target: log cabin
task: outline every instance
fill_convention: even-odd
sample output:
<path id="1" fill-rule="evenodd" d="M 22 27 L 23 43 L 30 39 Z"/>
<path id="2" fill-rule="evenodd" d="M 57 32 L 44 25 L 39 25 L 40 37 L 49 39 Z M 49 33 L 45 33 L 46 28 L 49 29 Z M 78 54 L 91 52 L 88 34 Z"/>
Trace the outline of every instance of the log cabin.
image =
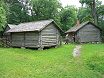
<path id="1" fill-rule="evenodd" d="M 56 24 L 54 20 L 41 20 L 43 21 L 32 22 L 24 23 L 19 24 L 19 25 L 14 27 L 7 31 L 7 33 L 10 33 L 11 41 L 11 46 L 14 47 L 18 47 L 33 48 L 41 48 L 55 46 L 59 46 L 61 43 L 61 32 L 63 32 L 61 28 Z"/>
<path id="2" fill-rule="evenodd" d="M 95 42 L 101 42 L 102 41 L 101 34 L 102 31 L 101 28 L 100 28 L 93 23 L 88 21 L 86 22 L 85 22 L 81 24 L 75 26 L 71 28 L 67 31 L 65 32 L 68 40 L 68 42 L 75 42 L 82 43 Z"/>

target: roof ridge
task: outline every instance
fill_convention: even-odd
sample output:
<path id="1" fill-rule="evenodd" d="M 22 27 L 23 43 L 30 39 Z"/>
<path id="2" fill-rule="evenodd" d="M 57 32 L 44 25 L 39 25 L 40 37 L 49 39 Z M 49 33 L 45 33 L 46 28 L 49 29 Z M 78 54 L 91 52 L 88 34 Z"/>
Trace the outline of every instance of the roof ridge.
<path id="1" fill-rule="evenodd" d="M 78 31 L 78 30 L 87 24 L 90 23 L 96 26 L 95 24 L 89 21 L 87 21 L 82 23 L 78 26 L 76 26 L 76 25 L 72 27 L 68 30 L 65 32 L 65 33 Z"/>
<path id="2" fill-rule="evenodd" d="M 15 32 L 24 31 L 22 32 L 27 31 L 40 31 L 55 20 L 51 19 L 49 20 L 41 20 L 36 22 L 32 22 L 22 23 L 13 28 L 8 31 L 9 32 Z"/>

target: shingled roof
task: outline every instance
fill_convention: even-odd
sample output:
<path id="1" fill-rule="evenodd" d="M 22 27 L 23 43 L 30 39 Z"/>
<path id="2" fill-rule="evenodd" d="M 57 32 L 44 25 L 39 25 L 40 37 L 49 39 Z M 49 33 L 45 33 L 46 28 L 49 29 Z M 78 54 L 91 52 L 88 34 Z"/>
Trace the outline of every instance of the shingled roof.
<path id="1" fill-rule="evenodd" d="M 54 22 L 56 24 L 54 21 L 55 20 L 44 20 L 35 22 L 22 23 L 12 28 L 8 31 L 6 32 L 20 32 L 33 31 L 40 31 L 50 24 L 50 23 Z M 57 25 L 56 26 L 61 30 Z"/>
<path id="2" fill-rule="evenodd" d="M 3 26 L 3 30 L 4 34 L 8 32 L 7 31 L 17 26 L 18 25 L 8 24 L 4 27 Z"/>
<path id="3" fill-rule="evenodd" d="M 11 29 L 17 26 L 18 25 L 9 24 L 8 25 L 10 28 Z"/>
<path id="4" fill-rule="evenodd" d="M 78 26 L 75 25 L 75 26 L 71 28 L 67 31 L 64 33 L 76 32 L 85 26 L 85 25 L 90 24 L 94 25 L 96 27 L 101 30 L 101 28 L 100 28 L 93 23 L 88 21 L 86 22 L 85 22 L 81 24 Z"/>

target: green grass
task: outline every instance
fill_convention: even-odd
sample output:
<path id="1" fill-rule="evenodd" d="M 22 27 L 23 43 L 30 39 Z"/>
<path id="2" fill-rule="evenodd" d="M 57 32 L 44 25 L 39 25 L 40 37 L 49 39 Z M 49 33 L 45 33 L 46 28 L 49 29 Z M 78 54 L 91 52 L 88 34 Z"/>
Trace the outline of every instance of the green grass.
<path id="1" fill-rule="evenodd" d="M 103 76 L 103 78 L 104 78 L 104 44 L 94 44 L 96 45 L 90 44 L 91 45 L 88 44 L 86 45 L 84 45 L 82 49 L 82 54 L 81 58 L 82 56 L 81 60 L 82 58 L 84 62 L 90 70 L 96 71 L 101 73 Z"/>
<path id="2" fill-rule="evenodd" d="M 55 48 L 41 51 L 35 50 L 24 49 L 8 48 L 0 48 L 0 78 L 104 78 L 103 74 L 104 70 L 103 65 L 104 67 L 104 61 L 103 63 L 104 57 L 104 45 L 102 44 L 96 45 L 89 44 L 85 44 L 87 45 L 83 45 L 82 48 L 81 57 L 73 58 L 72 54 L 73 48 L 76 46 L 74 45 L 64 45 L 59 48 Z M 92 66 L 95 65 L 96 63 L 96 66 Z"/>

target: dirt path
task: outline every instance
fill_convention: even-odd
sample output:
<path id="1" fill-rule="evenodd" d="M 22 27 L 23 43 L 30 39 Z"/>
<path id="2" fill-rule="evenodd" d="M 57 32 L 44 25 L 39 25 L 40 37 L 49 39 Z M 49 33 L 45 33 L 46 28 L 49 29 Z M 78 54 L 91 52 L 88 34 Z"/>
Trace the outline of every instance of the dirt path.
<path id="1" fill-rule="evenodd" d="M 81 55 L 80 54 L 81 45 L 78 45 L 74 48 L 73 53 L 73 57 L 77 57 Z"/>

